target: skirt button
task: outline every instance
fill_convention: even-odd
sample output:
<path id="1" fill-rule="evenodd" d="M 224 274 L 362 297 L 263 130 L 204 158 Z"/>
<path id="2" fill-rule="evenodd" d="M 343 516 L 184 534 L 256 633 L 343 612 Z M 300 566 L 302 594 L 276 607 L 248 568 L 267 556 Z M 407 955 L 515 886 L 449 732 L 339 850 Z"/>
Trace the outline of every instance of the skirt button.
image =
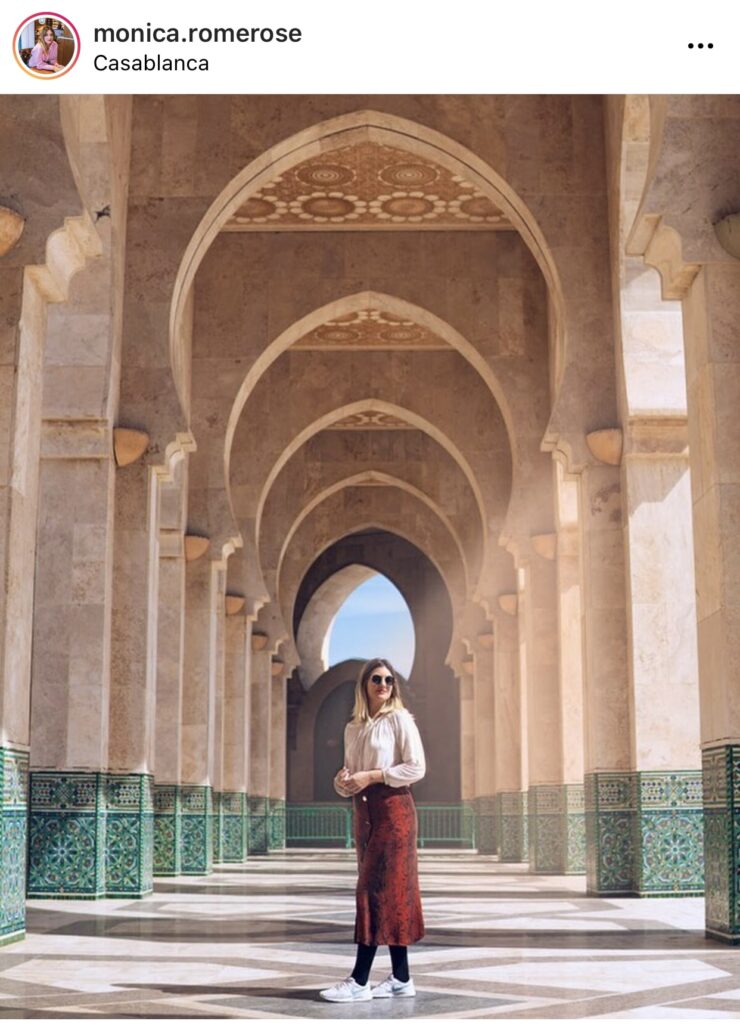
<path id="1" fill-rule="evenodd" d="M 362 800 L 365 802 L 367 802 L 367 796 L 365 795 L 363 795 Z"/>

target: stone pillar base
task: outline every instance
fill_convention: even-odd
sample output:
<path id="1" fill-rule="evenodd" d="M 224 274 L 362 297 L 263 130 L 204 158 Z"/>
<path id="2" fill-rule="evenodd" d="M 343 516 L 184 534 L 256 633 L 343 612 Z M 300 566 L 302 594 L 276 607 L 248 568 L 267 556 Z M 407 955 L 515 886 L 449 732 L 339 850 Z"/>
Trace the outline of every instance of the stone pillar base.
<path id="1" fill-rule="evenodd" d="M 247 796 L 248 810 L 248 854 L 267 854 L 269 847 L 268 839 L 269 813 L 269 798 L 262 796 L 251 796 Z"/>
<path id="2" fill-rule="evenodd" d="M 133 898 L 152 893 L 153 841 L 152 776 L 139 774 L 118 775 L 101 772 L 66 772 L 40 771 L 30 773 L 28 898 L 76 898 L 89 899 L 123 896 Z"/>
<path id="3" fill-rule="evenodd" d="M 285 800 L 281 798 L 269 798 L 269 807 L 268 847 L 270 851 L 284 850 L 286 846 L 285 833 Z"/>
<path id="4" fill-rule="evenodd" d="M 180 874 L 185 875 L 207 875 L 213 871 L 213 841 L 212 837 L 213 819 L 213 798 L 211 786 L 181 785 L 180 790 L 181 814 L 181 831 Z"/>
<path id="5" fill-rule="evenodd" d="M 222 806 L 222 798 L 223 794 L 213 789 L 212 794 L 211 835 L 212 847 L 212 864 L 222 863 L 222 828 L 221 824 Z"/>
<path id="6" fill-rule="evenodd" d="M 534 873 L 563 875 L 585 873 L 585 843 L 584 788 L 582 783 L 530 786 L 528 804 L 529 816 L 528 841 L 530 870 Z"/>
<path id="7" fill-rule="evenodd" d="M 181 872 L 181 821 L 182 815 L 180 786 L 172 784 L 155 784 L 154 791 L 154 865 L 153 872 L 155 876 L 178 876 Z"/>
<path id="8" fill-rule="evenodd" d="M 528 818 L 527 814 L 528 796 L 527 791 L 509 791 L 496 793 L 496 830 L 499 854 L 499 858 L 502 863 L 525 863 L 528 857 Z"/>
<path id="9" fill-rule="evenodd" d="M 473 802 L 475 826 L 476 847 L 479 853 L 494 856 L 497 852 L 496 827 L 496 796 L 479 796 Z"/>
<path id="10" fill-rule="evenodd" d="M 591 773 L 585 779 L 587 890 L 589 894 L 646 896 L 699 895 L 703 894 L 702 803 L 702 779 L 699 771 L 654 772 L 639 771 Z"/>
<path id="11" fill-rule="evenodd" d="M 703 787 L 705 870 L 706 874 L 706 934 L 729 944 L 740 944 L 740 891 L 737 880 L 740 869 L 740 745 L 723 745 L 703 750 Z"/>
<path id="12" fill-rule="evenodd" d="M 28 798 L 28 769 L 29 757 L 28 752 L 0 746 L 0 945 L 21 939 L 25 936 L 26 866 Z"/>
<path id="13" fill-rule="evenodd" d="M 106 775 L 106 818 L 105 897 L 137 897 L 153 893 L 153 779 L 151 775 L 133 774 Z"/>
<path id="14" fill-rule="evenodd" d="M 221 794 L 221 811 L 220 816 L 221 838 L 220 846 L 221 852 L 221 859 L 223 863 L 244 863 L 247 858 L 247 820 L 246 793 L 228 791 Z"/>

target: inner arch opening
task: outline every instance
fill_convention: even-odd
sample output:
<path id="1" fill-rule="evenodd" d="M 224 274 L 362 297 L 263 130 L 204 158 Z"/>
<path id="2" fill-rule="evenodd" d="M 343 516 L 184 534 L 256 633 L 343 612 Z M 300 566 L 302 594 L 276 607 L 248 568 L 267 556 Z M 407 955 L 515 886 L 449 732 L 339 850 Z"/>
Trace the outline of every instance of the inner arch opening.
<path id="1" fill-rule="evenodd" d="M 349 659 L 366 660 L 375 656 L 387 657 L 405 679 L 411 675 L 415 653 L 415 631 L 411 612 L 401 592 L 384 574 L 375 573 L 352 591 L 339 608 L 329 625 L 323 646 L 328 654 L 327 668 Z"/>

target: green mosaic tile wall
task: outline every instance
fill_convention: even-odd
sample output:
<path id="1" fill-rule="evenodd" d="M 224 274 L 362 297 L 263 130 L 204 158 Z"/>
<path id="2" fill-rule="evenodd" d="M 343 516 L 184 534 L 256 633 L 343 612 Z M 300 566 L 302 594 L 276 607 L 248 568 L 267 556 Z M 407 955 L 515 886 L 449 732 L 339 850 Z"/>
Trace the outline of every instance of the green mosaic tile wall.
<path id="1" fill-rule="evenodd" d="M 268 847 L 270 851 L 281 850 L 285 849 L 286 842 L 285 823 L 285 800 L 281 799 L 269 799 Z"/>
<path id="2" fill-rule="evenodd" d="M 95 898 L 105 896 L 105 773 L 40 772 L 30 773 L 29 856 L 28 897 Z"/>
<path id="3" fill-rule="evenodd" d="M 740 746 L 723 745 L 703 750 L 703 782 L 704 838 L 706 884 L 706 926 L 707 934 L 733 944 L 740 943 Z"/>
<path id="4" fill-rule="evenodd" d="M 585 872 L 585 822 L 583 786 L 578 784 L 562 784 L 530 787 L 528 801 L 528 857 L 531 869 L 535 872 L 545 874 L 581 874 Z"/>
<path id="5" fill-rule="evenodd" d="M 474 800 L 476 846 L 481 854 L 493 855 L 497 853 L 496 820 L 496 801 L 495 796 L 481 796 Z"/>
<path id="6" fill-rule="evenodd" d="M 23 938 L 25 929 L 28 787 L 28 752 L 0 746 L 0 795 L 1 799 L 0 836 L 0 944 Z"/>
<path id="7" fill-rule="evenodd" d="M 181 824 L 180 866 L 182 875 L 206 875 L 213 871 L 213 804 L 212 787 L 206 786 L 182 785 L 180 790 Z"/>
<path id="8" fill-rule="evenodd" d="M 101 772 L 39 772 L 30 772 L 28 868 L 28 896 L 35 898 L 99 898 L 107 896 L 141 896 L 152 892 L 153 846 L 153 784 L 150 776 L 137 774 L 118 775 Z"/>
<path id="9" fill-rule="evenodd" d="M 587 888 L 590 893 L 602 895 L 697 895 L 703 892 L 704 866 L 701 773 L 694 771 L 674 772 L 622 772 L 589 774 L 586 779 Z"/>
<path id="10" fill-rule="evenodd" d="M 259 796 L 248 796 L 248 854 L 266 854 L 269 848 L 268 841 L 269 803 L 268 798 Z"/>
<path id="11" fill-rule="evenodd" d="M 528 798 L 527 792 L 511 791 L 496 794 L 496 832 L 500 861 L 506 863 L 519 863 L 526 862 L 528 858 L 528 816 L 527 812 Z"/>
<path id="12" fill-rule="evenodd" d="M 227 791 L 221 794 L 221 814 L 220 818 L 221 836 L 221 857 L 223 863 L 244 863 L 247 857 L 247 799 L 244 793 Z"/>
<path id="13" fill-rule="evenodd" d="M 181 803 L 180 786 L 172 784 L 154 784 L 154 809 L 153 872 L 155 876 L 178 876 L 181 872 Z"/>
<path id="14" fill-rule="evenodd" d="M 153 800 L 154 784 L 151 776 L 136 774 L 118 775 L 108 774 L 105 780 L 105 891 L 106 897 L 136 897 L 146 895 L 153 891 L 153 843 L 154 813 Z"/>
<path id="15" fill-rule="evenodd" d="M 222 862 L 222 854 L 221 850 L 222 840 L 221 813 L 221 792 L 214 790 L 212 792 L 212 815 L 211 819 L 212 859 L 213 864 Z"/>

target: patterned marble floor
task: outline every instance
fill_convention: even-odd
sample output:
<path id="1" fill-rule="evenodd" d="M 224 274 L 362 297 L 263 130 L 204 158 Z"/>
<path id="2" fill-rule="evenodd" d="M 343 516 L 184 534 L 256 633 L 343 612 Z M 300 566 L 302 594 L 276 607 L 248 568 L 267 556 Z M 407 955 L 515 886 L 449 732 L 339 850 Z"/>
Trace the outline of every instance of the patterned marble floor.
<path id="1" fill-rule="evenodd" d="M 428 935 L 409 952 L 417 997 L 348 1005 L 323 1003 L 316 992 L 348 974 L 352 965 L 355 863 L 353 851 L 293 851 L 253 859 L 247 866 L 224 867 L 208 878 L 157 880 L 155 895 L 140 901 L 33 901 L 29 906 L 27 940 L 0 949 L 0 1017 L 347 1018 L 710 1018 L 740 1017 L 740 951 L 704 939 L 702 900 L 698 898 L 639 900 L 586 898 L 583 878 L 532 876 L 524 868 L 500 865 L 489 857 L 442 851 L 421 852 L 421 885 Z M 387 948 L 380 948 L 370 979 L 378 981 L 390 970 Z"/>

